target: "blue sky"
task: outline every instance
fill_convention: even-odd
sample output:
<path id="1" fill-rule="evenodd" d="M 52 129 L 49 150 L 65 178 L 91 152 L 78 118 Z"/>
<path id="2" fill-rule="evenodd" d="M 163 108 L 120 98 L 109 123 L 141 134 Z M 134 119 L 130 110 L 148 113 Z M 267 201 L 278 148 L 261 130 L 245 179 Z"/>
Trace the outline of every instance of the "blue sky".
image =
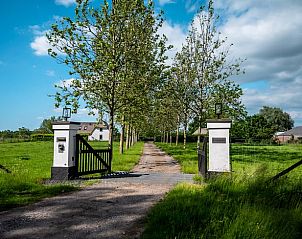
<path id="1" fill-rule="evenodd" d="M 235 57 L 247 58 L 244 67 L 247 73 L 235 79 L 242 87 L 245 93 L 242 99 L 250 114 L 254 114 L 264 105 L 279 107 L 290 113 L 297 126 L 302 124 L 302 64 L 302 0 L 268 0 L 264 1 L 256 0 L 215 0 L 215 6 L 223 20 L 223 24 L 219 26 L 219 30 L 233 43 L 232 54 Z M 68 70 L 64 65 L 60 65 L 47 55 L 48 46 L 45 37 L 45 33 L 56 19 L 63 16 L 72 16 L 75 7 L 74 0 L 12 0 L 1 2 L 0 70 L 0 130 L 10 129 L 14 130 L 24 126 L 31 129 L 38 128 L 43 118 L 61 114 L 61 110 L 54 109 L 54 100 L 47 96 L 55 93 L 54 84 L 71 78 L 68 74 Z M 202 1 L 196 0 L 155 0 L 156 8 L 164 10 L 166 20 L 161 32 L 166 34 L 170 41 L 175 47 L 168 55 L 172 57 L 184 41 L 189 25 Z M 78 114 L 73 116 L 72 120 L 95 120 L 86 115 L 87 111 L 82 108 Z"/>

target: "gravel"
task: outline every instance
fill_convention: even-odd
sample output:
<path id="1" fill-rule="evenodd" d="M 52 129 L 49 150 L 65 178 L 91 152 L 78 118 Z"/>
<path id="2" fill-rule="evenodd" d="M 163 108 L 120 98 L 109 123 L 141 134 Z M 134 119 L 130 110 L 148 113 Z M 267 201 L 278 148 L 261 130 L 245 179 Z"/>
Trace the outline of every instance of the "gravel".
<path id="1" fill-rule="evenodd" d="M 156 203 L 177 183 L 183 181 L 192 182 L 192 175 L 180 174 L 180 167 L 175 160 L 162 152 L 151 143 L 145 143 L 144 151 L 139 164 L 135 166 L 131 173 L 123 173 L 110 177 L 103 178 L 101 182 L 84 188 L 83 190 L 46 199 L 35 204 L 6 211 L 0 213 L 0 238 L 92 238 L 109 239 L 120 238 L 138 238 L 142 232 L 144 227 L 144 220 L 146 215 L 152 206 Z"/>

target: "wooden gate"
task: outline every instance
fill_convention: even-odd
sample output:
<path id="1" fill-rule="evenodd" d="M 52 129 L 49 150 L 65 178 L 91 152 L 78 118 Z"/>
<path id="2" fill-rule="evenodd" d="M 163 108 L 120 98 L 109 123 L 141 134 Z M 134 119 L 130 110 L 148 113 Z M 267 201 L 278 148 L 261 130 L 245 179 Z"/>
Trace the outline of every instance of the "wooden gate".
<path id="1" fill-rule="evenodd" d="M 77 176 L 85 175 L 89 174 L 98 173 L 110 173 L 111 171 L 112 153 L 112 149 L 107 149 L 95 150 L 81 135 L 77 134 L 76 137 L 76 161 L 75 163 L 77 171 Z"/>

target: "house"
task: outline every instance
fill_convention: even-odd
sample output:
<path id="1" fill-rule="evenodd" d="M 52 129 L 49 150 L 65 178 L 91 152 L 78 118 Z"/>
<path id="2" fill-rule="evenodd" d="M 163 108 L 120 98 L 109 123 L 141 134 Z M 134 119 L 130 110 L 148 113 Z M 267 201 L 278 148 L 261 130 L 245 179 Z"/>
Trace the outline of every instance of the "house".
<path id="1" fill-rule="evenodd" d="M 196 136 L 200 136 L 207 135 L 208 131 L 207 128 L 198 128 L 192 135 Z"/>
<path id="2" fill-rule="evenodd" d="M 302 126 L 297 126 L 299 127 L 294 127 L 293 129 L 280 133 L 279 131 L 276 135 L 275 133 L 275 137 L 280 143 L 284 143 L 289 141 L 290 140 L 298 140 L 302 139 Z"/>
<path id="3" fill-rule="evenodd" d="M 109 133 L 108 124 L 104 122 L 100 123 L 92 122 L 81 122 L 80 129 L 79 127 L 78 134 L 86 135 L 88 136 L 88 140 L 93 141 L 95 140 L 100 141 L 108 141 L 109 139 Z"/>

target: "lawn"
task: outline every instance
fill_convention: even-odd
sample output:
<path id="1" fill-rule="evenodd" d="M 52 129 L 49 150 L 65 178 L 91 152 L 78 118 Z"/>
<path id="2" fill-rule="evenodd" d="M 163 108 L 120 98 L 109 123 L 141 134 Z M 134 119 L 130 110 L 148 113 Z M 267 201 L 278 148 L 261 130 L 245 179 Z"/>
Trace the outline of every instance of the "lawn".
<path id="1" fill-rule="evenodd" d="M 142 238 L 258 238 L 302 238 L 302 187 L 301 168 L 297 168 L 286 176 L 271 184 L 266 181 L 273 175 L 301 159 L 302 153 L 302 145 L 263 146 L 255 145 L 231 145 L 233 171 L 232 175 L 226 175 L 207 181 L 207 184 L 199 185 L 181 184 L 168 193 L 164 199 L 152 209 L 148 216 L 145 229 Z M 189 144 L 185 151 L 181 153 L 181 146 L 177 147 L 169 145 L 159 144 L 161 148 L 166 149 L 169 154 L 174 155 L 176 159 L 181 159 L 182 169 L 187 172 L 197 172 L 196 144 Z"/>
<path id="2" fill-rule="evenodd" d="M 51 169 L 53 157 L 53 142 L 44 141 L 42 142 L 3 143 L 0 144 L 0 163 L 3 167 L 0 171 L 0 211 L 13 207 L 27 204 L 39 200 L 43 198 L 78 189 L 78 187 L 67 184 L 46 185 L 42 184 L 43 180 L 50 178 Z M 142 153 L 143 143 L 139 142 L 126 151 L 124 155 L 120 155 L 118 151 L 118 144 L 117 141 L 114 145 L 114 158 L 112 163 L 113 171 L 130 170 L 138 161 Z M 97 148 L 105 147 L 105 144 L 101 142 L 96 142 L 92 145 Z"/>
<path id="3" fill-rule="evenodd" d="M 269 145 L 254 145 L 232 144 L 231 147 L 232 170 L 234 174 L 243 175 L 241 174 L 250 175 L 259 167 L 266 166 L 269 174 L 273 175 L 279 172 L 302 159 L 302 144 Z M 179 162 L 184 173 L 198 174 L 198 169 L 196 143 L 188 143 L 186 149 L 183 149 L 182 143 L 175 147 L 175 144 L 156 143 L 156 145 L 173 157 Z M 287 176 L 294 177 L 301 175 L 302 171 L 302 166 L 296 169 Z"/>

